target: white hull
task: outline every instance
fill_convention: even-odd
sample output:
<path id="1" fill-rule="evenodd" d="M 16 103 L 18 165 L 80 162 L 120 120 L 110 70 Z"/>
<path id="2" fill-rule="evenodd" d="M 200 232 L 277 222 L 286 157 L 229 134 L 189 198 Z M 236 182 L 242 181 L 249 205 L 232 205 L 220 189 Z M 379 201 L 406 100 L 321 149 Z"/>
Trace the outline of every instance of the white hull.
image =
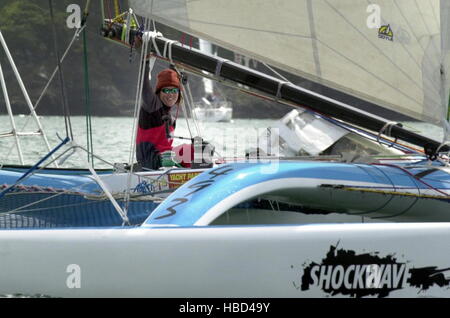
<path id="1" fill-rule="evenodd" d="M 131 229 L 0 231 L 1 270 L 0 275 L 0 294 L 9 294 L 42 295 L 70 297 L 322 297 L 331 295 L 312 283 L 305 291 L 300 288 L 306 264 L 314 262 L 320 266 L 332 247 L 360 254 L 366 253 L 380 257 L 394 256 L 397 262 L 402 264 L 395 268 L 395 278 L 382 276 L 386 287 L 393 284 L 400 288 L 387 293 L 391 297 L 450 297 L 448 286 L 439 287 L 436 283 L 424 289 L 413 285 L 408 279 L 412 269 L 435 266 L 439 269 L 450 267 L 449 251 L 450 223 L 417 223 L 413 224 L 348 224 L 291 226 L 213 227 Z M 340 284 L 353 284 L 351 277 L 347 276 Z M 337 293 L 335 297 L 349 297 L 344 293 Z M 339 277 L 333 275 L 334 283 L 339 283 Z M 80 270 L 73 271 L 74 266 Z"/>

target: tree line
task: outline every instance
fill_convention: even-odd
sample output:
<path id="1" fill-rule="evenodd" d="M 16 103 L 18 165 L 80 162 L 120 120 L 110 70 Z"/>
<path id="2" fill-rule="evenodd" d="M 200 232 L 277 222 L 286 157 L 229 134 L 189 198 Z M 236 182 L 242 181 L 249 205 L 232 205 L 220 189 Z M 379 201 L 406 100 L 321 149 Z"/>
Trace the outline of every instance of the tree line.
<path id="1" fill-rule="evenodd" d="M 100 32 L 102 17 L 100 1 L 92 1 L 86 26 L 88 67 L 84 65 L 84 49 L 82 37 L 77 38 L 62 64 L 63 84 L 66 91 L 70 111 L 72 115 L 82 115 L 86 114 L 85 71 L 89 76 L 90 109 L 93 115 L 102 116 L 128 116 L 133 114 L 139 62 L 139 54 L 102 38 Z M 75 30 L 67 28 L 66 21 L 69 14 L 65 11 L 69 4 L 78 4 L 83 9 L 87 1 L 81 0 L 64 0 L 52 1 L 53 19 L 50 14 L 49 0 L 1 0 L 0 5 L 0 29 L 7 43 L 33 103 L 36 102 L 57 64 L 56 52 L 61 56 L 73 38 Z M 290 109 L 284 107 L 276 107 L 271 103 L 244 94 L 236 90 L 218 85 L 233 105 L 234 117 L 261 118 L 280 117 Z M 28 109 L 13 73 L 7 62 L 5 54 L 1 50 L 0 61 L 4 72 L 10 98 L 15 114 L 28 113 Z M 59 77 L 55 77 L 44 96 L 37 109 L 38 114 L 47 115 L 62 115 L 62 97 Z M 178 40 L 183 37 L 183 33 L 163 25 L 157 24 L 159 30 L 167 37 Z M 194 99 L 200 99 L 202 94 L 202 79 L 190 76 L 190 82 L 194 92 Z M 169 65 L 159 61 L 154 71 L 155 73 Z M 7 113 L 3 98 L 0 98 L 0 113 Z M 54 28 L 56 32 L 56 44 L 59 51 L 55 50 Z M 120 3 L 126 8 L 125 0 Z"/>

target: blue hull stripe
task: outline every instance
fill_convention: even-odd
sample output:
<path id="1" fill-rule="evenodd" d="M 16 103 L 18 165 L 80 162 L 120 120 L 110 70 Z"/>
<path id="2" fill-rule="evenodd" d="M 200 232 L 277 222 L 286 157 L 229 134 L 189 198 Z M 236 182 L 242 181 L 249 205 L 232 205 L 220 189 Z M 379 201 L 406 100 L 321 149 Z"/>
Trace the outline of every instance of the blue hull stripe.
<path id="1" fill-rule="evenodd" d="M 427 185 L 418 181 L 411 175 L 429 168 L 408 169 L 408 173 L 396 167 L 376 165 L 312 162 L 292 162 L 282 161 L 271 163 L 239 163 L 229 164 L 208 170 L 182 186 L 178 189 L 156 208 L 145 222 L 144 226 L 154 226 L 168 224 L 182 226 L 192 226 L 207 212 L 226 198 L 247 188 L 265 182 L 296 178 L 323 180 L 324 185 L 329 180 L 342 180 L 343 186 L 347 182 L 351 184 L 356 182 L 373 186 L 414 189 L 430 189 Z M 434 187 L 449 189 L 450 174 L 438 171 L 426 177 L 428 184 Z"/>

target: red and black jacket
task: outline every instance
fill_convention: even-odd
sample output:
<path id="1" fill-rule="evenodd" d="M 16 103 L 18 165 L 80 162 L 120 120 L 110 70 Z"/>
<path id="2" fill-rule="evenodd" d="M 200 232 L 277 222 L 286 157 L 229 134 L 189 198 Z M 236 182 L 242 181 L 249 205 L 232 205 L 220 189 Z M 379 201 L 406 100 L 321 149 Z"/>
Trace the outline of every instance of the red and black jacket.
<path id="1" fill-rule="evenodd" d="M 160 154 L 165 151 L 172 150 L 173 138 L 168 138 L 166 128 L 166 121 L 168 121 L 168 128 L 171 133 L 175 128 L 175 121 L 170 112 L 171 108 L 163 104 L 158 95 L 156 95 L 151 86 L 149 78 L 149 66 L 147 62 L 145 69 L 144 80 L 142 95 L 142 103 L 140 109 L 137 135 L 136 142 L 136 157 L 138 162 L 142 167 L 150 169 L 158 169 L 161 165 L 161 159 Z"/>

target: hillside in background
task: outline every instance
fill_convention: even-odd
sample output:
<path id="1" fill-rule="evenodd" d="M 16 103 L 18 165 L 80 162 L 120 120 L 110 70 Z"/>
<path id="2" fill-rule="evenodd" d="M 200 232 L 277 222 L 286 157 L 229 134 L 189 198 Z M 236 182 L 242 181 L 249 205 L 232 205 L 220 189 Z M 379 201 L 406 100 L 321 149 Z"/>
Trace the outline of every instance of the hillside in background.
<path id="1" fill-rule="evenodd" d="M 1 0 L 0 5 L 0 29 L 7 43 L 33 103 L 36 102 L 57 64 L 52 24 L 48 0 Z M 87 50 L 91 113 L 98 116 L 131 116 L 134 112 L 134 103 L 138 75 L 139 55 L 135 52 L 104 39 L 99 33 L 102 19 L 100 1 L 92 1 L 87 24 Z M 67 93 L 71 115 L 85 115 L 85 67 L 83 63 L 83 39 L 81 35 L 75 42 L 62 65 L 64 86 Z M 289 111 L 289 107 L 273 103 L 242 93 L 237 90 L 217 84 L 219 88 L 234 105 L 234 118 L 279 118 Z M 57 35 L 57 44 L 59 55 L 63 54 L 73 37 L 75 30 L 67 28 L 66 19 L 69 14 L 65 11 L 69 4 L 75 3 L 84 8 L 85 1 L 77 0 L 53 0 L 54 23 Z M 0 53 L 0 61 L 3 69 L 12 106 L 15 114 L 28 113 L 28 108 L 3 50 Z M 36 113 L 43 115 L 62 115 L 62 97 L 60 83 L 60 78 L 56 76 L 39 105 Z M 193 46 L 197 45 L 197 41 L 182 33 L 158 24 L 157 28 L 167 37 L 178 41 L 190 39 Z M 191 75 L 189 79 L 195 99 L 203 98 L 201 79 Z M 154 70 L 154 75 L 169 65 L 159 61 Z M 7 113 L 3 96 L 0 99 L 0 114 Z"/>

